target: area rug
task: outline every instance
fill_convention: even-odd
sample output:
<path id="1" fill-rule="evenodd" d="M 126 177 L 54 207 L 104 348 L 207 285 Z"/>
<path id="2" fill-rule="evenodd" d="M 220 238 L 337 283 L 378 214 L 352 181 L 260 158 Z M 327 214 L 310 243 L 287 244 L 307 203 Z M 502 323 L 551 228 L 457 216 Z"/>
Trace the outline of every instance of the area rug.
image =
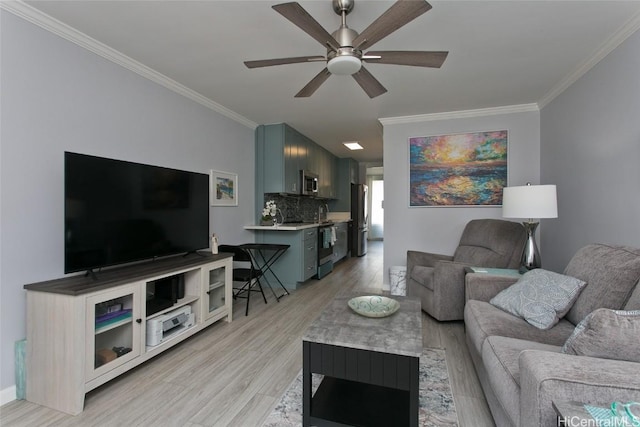
<path id="1" fill-rule="evenodd" d="M 458 422 L 450 384 L 444 350 L 425 348 L 420 359 L 419 374 L 419 425 L 425 427 L 434 427 L 457 426 Z M 285 392 L 280 401 L 274 408 L 263 424 L 263 427 L 298 427 L 302 425 L 302 373 L 301 371 Z M 314 374 L 312 383 L 316 388 L 321 377 Z"/>

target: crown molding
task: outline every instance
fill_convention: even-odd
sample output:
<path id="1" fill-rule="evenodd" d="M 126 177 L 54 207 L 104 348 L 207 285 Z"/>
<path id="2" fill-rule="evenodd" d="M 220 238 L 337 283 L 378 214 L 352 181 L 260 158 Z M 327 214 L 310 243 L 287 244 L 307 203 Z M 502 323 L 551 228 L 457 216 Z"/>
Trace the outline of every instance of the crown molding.
<path id="1" fill-rule="evenodd" d="M 534 103 L 532 104 L 525 104 L 488 108 L 469 110 L 464 110 L 447 112 L 408 116 L 393 117 L 387 118 L 378 118 L 379 122 L 383 125 L 390 125 L 414 123 L 430 121 L 456 119 L 477 117 L 506 114 L 539 111 L 538 105 Z"/>
<path id="2" fill-rule="evenodd" d="M 118 51 L 98 41 L 60 21 L 19 0 L 12 1 L 0 1 L 0 8 L 67 40 L 77 45 L 156 83 L 197 103 L 252 129 L 256 128 L 258 124 L 187 87 Z"/>
<path id="3" fill-rule="evenodd" d="M 585 74 L 605 57 L 614 50 L 634 33 L 640 29 L 640 11 L 634 15 L 619 29 L 596 50 L 588 59 L 579 65 L 575 71 L 567 76 L 556 85 L 538 101 L 539 108 L 541 109 L 547 105 Z"/>

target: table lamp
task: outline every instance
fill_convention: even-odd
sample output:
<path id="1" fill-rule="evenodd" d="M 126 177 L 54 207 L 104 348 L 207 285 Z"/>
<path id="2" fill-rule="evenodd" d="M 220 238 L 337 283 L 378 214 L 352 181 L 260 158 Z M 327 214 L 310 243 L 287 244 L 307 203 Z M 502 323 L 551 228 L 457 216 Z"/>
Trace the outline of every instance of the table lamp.
<path id="1" fill-rule="evenodd" d="M 527 239 L 523 251 L 521 262 L 521 272 L 541 267 L 541 260 L 539 252 L 535 239 L 535 232 L 540 222 L 533 220 L 540 218 L 557 218 L 557 206 L 556 185 L 532 185 L 528 183 L 524 186 L 507 187 L 503 188 L 503 195 L 502 216 L 506 218 L 528 218 L 523 224 L 527 233 Z"/>

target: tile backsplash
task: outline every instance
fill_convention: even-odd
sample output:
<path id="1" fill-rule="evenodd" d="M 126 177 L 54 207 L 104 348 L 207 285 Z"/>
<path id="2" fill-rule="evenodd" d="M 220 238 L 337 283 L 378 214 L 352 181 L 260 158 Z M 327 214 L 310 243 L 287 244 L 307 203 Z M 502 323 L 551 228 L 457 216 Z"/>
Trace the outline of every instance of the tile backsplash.
<path id="1" fill-rule="evenodd" d="M 288 196 L 277 193 L 266 193 L 264 196 L 264 202 L 260 210 L 269 199 L 274 201 L 284 217 L 284 222 L 318 222 L 319 208 L 321 208 L 320 217 L 321 222 L 327 220 L 327 207 L 324 200 L 309 197 L 297 196 Z"/>

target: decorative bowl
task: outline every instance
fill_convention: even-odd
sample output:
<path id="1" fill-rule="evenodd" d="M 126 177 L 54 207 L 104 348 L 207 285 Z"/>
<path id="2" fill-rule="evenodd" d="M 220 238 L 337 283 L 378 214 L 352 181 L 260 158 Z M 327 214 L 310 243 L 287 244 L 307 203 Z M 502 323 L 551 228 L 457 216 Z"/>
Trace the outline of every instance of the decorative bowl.
<path id="1" fill-rule="evenodd" d="M 350 299 L 348 302 L 348 306 L 358 314 L 367 317 L 378 318 L 390 316 L 398 310 L 400 306 L 396 300 L 382 296 L 360 296 Z"/>

